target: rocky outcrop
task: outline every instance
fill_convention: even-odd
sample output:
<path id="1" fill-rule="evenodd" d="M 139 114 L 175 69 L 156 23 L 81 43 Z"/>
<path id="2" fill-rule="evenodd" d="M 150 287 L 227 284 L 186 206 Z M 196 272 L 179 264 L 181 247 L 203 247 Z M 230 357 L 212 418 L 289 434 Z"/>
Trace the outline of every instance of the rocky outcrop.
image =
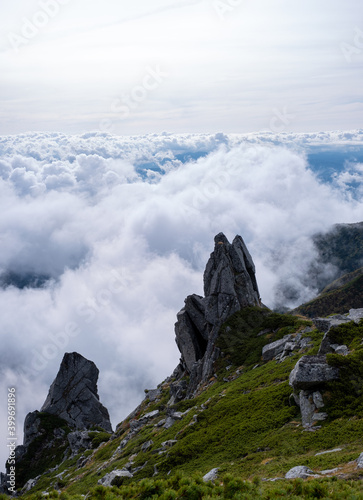
<path id="1" fill-rule="evenodd" d="M 80 450 L 92 447 L 91 439 L 87 431 L 93 427 L 99 427 L 111 433 L 112 429 L 107 409 L 100 403 L 97 391 L 98 370 L 95 364 L 77 353 L 65 354 L 58 373 L 50 388 L 48 395 L 40 411 L 31 412 L 26 416 L 24 424 L 24 444 L 16 448 L 15 453 L 17 464 L 17 480 L 21 487 L 27 482 L 29 489 L 33 484 L 34 480 L 29 481 L 29 470 L 51 465 L 57 467 L 68 454 L 77 454 Z"/>
<path id="2" fill-rule="evenodd" d="M 328 364 L 325 356 L 303 356 L 297 363 L 291 373 L 289 379 L 290 385 L 296 390 L 307 390 L 315 387 L 321 384 L 338 379 L 339 375 L 338 369 L 330 366 Z"/>
<path id="3" fill-rule="evenodd" d="M 295 400 L 300 408 L 303 426 L 307 428 L 312 428 L 317 421 L 321 421 L 327 419 L 327 414 L 321 410 L 325 406 L 321 392 L 319 390 L 327 382 L 339 379 L 339 373 L 338 369 L 328 365 L 326 356 L 321 355 L 319 356 L 304 356 L 299 360 L 290 374 L 289 383 L 293 387 Z"/>
<path id="4" fill-rule="evenodd" d="M 82 430 L 89 429 L 96 426 L 101 428 L 108 432 L 112 432 L 112 429 L 107 409 L 100 403 L 97 388 L 97 383 L 99 371 L 95 364 L 77 353 L 66 353 L 63 359 L 58 373 L 50 388 L 48 395 L 40 411 L 56 415 L 63 419 L 72 427 L 78 430 Z"/>
<path id="5" fill-rule="evenodd" d="M 215 345 L 220 326 L 232 315 L 243 308 L 250 306 L 261 306 L 260 298 L 255 273 L 255 267 L 252 259 L 243 240 L 240 236 L 236 236 L 231 245 L 223 233 L 219 233 L 215 238 L 215 247 L 207 264 L 204 274 L 204 297 L 193 295 L 186 297 L 184 308 L 178 313 L 175 328 L 176 342 L 181 353 L 180 373 L 187 371 L 190 376 L 189 394 L 197 387 L 200 382 L 207 379 L 212 372 L 213 363 L 219 357 L 219 352 Z M 174 387 L 174 392 L 178 394 L 178 387 Z"/>

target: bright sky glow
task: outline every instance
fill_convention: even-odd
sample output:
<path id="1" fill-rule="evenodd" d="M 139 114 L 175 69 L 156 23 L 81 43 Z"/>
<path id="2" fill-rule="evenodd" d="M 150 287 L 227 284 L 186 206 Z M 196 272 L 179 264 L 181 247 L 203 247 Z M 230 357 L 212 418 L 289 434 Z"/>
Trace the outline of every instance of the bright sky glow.
<path id="1" fill-rule="evenodd" d="M 172 132 L 245 132 L 267 130 L 277 128 L 286 131 L 307 131 L 360 128 L 362 115 L 363 39 L 363 3 L 359 0 L 309 0 L 302 2 L 287 0 L 167 0 L 122 2 L 114 0 L 99 2 L 87 0 L 19 0 L 3 4 L 0 28 L 0 123 L 0 134 L 10 134 L 34 130 L 76 133 L 99 129 L 121 134 L 135 134 L 159 132 L 165 130 Z"/>

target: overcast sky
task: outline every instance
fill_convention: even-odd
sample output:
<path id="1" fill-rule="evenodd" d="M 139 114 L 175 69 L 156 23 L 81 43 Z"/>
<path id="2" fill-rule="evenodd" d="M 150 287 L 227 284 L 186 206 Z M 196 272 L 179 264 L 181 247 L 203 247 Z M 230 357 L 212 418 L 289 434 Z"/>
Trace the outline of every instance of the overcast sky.
<path id="1" fill-rule="evenodd" d="M 73 133 L 102 129 L 120 134 L 152 133 L 166 130 L 172 132 L 245 132 L 275 129 L 290 131 L 307 131 L 360 128 L 362 112 L 363 50 L 363 3 L 359 0 L 197 0 L 136 0 L 129 2 L 113 0 L 18 0 L 14 2 L 2 2 L 0 25 L 0 134 L 11 134 L 33 130 Z"/>

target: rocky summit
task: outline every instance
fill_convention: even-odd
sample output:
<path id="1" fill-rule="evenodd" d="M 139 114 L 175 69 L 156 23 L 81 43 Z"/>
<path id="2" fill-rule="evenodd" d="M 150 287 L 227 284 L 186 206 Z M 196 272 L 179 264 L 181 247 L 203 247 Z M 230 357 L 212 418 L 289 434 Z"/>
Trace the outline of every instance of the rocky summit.
<path id="1" fill-rule="evenodd" d="M 176 342 L 181 353 L 181 361 L 177 370 L 181 375 L 187 371 L 191 376 L 189 393 L 196 389 L 199 383 L 206 379 L 211 373 L 214 361 L 218 358 L 219 352 L 214 345 L 221 325 L 236 312 L 246 307 L 253 306 L 261 306 L 260 298 L 255 273 L 255 267 L 251 256 L 241 236 L 236 236 L 231 245 L 223 232 L 214 237 L 215 246 L 204 271 L 204 297 L 195 294 L 187 297 L 183 308 L 177 315 L 177 321 L 175 328 Z"/>
<path id="2" fill-rule="evenodd" d="M 80 430 L 89 429 L 92 427 L 97 426 L 108 432 L 112 432 L 108 411 L 100 402 L 97 389 L 97 383 L 99 371 L 95 364 L 77 353 L 66 353 L 63 359 L 58 373 L 49 390 L 48 395 L 40 411 L 56 415 L 65 420 L 70 426 Z"/>

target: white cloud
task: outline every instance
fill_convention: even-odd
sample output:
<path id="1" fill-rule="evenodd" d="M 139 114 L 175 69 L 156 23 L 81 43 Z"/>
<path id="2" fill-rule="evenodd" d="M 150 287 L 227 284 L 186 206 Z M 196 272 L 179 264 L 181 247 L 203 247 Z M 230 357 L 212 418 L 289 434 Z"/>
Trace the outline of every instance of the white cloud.
<path id="1" fill-rule="evenodd" d="M 213 246 L 213 236 L 223 230 L 230 239 L 237 233 L 243 236 L 255 261 L 262 300 L 271 307 L 279 296 L 281 282 L 296 288 L 296 303 L 309 298 L 314 292 L 303 280 L 314 253 L 309 236 L 338 222 L 355 222 L 361 219 L 362 200 L 351 196 L 345 185 L 352 180 L 344 174 L 332 185 L 320 183 L 308 167 L 304 154 L 290 150 L 313 144 L 355 144 L 362 140 L 362 130 L 346 133 L 287 135 L 211 136 L 204 134 L 175 136 L 168 134 L 122 138 L 100 133 L 69 137 L 61 134 L 33 134 L 3 137 L 0 141 L 0 210 L 3 216 L 0 220 L 0 270 L 48 275 L 54 279 L 41 289 L 0 288 L 0 303 L 3 385 L 15 383 L 19 392 L 19 438 L 25 413 L 40 408 L 65 352 L 77 351 L 95 362 L 100 370 L 100 393 L 102 402 L 110 409 L 114 427 L 140 402 L 144 388 L 151 388 L 170 374 L 178 362 L 179 354 L 175 344 L 173 327 L 185 297 L 192 293 L 203 293 L 202 273 Z M 146 174 L 152 167 L 160 173 L 151 180 Z M 355 177 L 361 166 L 355 166 Z"/>

